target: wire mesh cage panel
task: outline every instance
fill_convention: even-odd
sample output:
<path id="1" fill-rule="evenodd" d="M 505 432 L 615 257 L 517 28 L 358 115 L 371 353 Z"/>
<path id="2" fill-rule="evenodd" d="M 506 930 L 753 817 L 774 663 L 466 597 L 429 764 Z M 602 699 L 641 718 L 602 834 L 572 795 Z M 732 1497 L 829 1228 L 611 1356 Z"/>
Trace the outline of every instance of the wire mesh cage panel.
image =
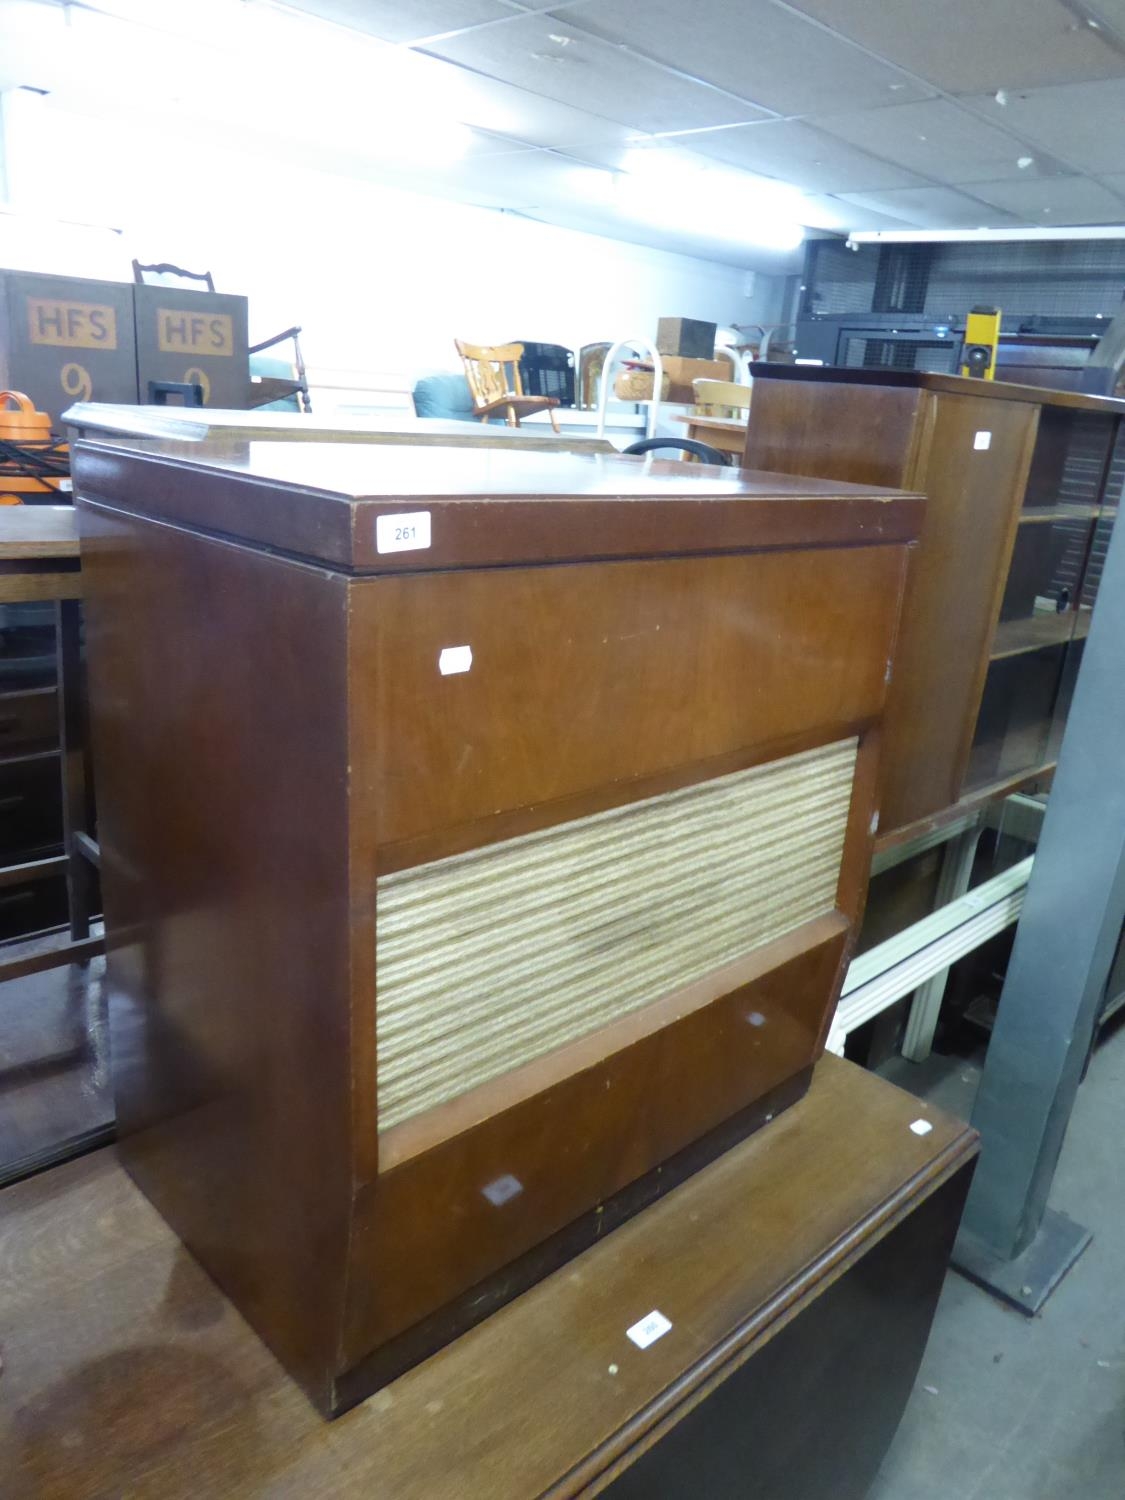
<path id="1" fill-rule="evenodd" d="M 817 241 L 808 246 L 801 309 L 803 318 L 853 313 L 903 311 L 940 319 L 963 314 L 976 303 L 1000 307 L 1006 329 L 1024 319 L 1110 318 L 1119 310 L 1125 290 L 1125 241 L 1102 240 L 1090 241 L 1059 241 L 863 244 L 850 251 L 843 241 Z M 894 261 L 895 277 L 887 275 L 888 263 Z"/>
<path id="2" fill-rule="evenodd" d="M 525 350 L 519 366 L 524 394 L 555 397 L 561 406 L 572 408 L 575 404 L 575 361 L 573 351 L 563 346 L 519 340 Z"/>
<path id="3" fill-rule="evenodd" d="M 842 363 L 847 367 L 884 368 L 925 371 L 931 373 L 956 373 L 959 342 L 928 340 L 924 338 L 902 337 L 892 338 L 855 335 L 843 339 Z"/>
<path id="4" fill-rule="evenodd" d="M 879 247 L 872 245 L 849 250 L 843 241 L 810 241 L 807 254 L 801 304 L 801 317 L 871 311 L 874 306 L 876 280 L 879 261 Z"/>
<path id="5" fill-rule="evenodd" d="M 952 309 L 961 311 L 978 302 L 1002 308 L 1006 327 L 1018 318 L 1113 316 L 1119 309 L 1125 289 L 1125 241 L 1074 241 L 952 243 L 936 247 L 930 266 L 924 312 L 939 315 Z"/>

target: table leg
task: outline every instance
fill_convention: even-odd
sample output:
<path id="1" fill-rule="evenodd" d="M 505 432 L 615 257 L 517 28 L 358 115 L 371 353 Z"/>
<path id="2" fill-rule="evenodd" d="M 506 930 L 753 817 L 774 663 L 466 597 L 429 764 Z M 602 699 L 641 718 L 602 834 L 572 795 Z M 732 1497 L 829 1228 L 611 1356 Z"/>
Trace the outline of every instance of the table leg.
<path id="1" fill-rule="evenodd" d="M 97 874 L 76 836 L 89 835 L 93 827 L 93 788 L 89 770 L 85 695 L 83 689 L 81 651 L 81 602 L 77 599 L 59 599 L 56 604 L 56 624 L 58 645 L 62 796 L 64 848 L 67 859 L 67 884 L 72 940 L 87 939 L 98 898 Z"/>

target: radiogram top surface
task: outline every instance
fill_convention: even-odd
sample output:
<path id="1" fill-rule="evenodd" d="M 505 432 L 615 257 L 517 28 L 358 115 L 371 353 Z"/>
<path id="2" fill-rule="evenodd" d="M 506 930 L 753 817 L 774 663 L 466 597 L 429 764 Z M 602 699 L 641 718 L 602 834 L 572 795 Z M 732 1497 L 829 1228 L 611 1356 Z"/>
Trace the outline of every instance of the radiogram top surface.
<path id="1" fill-rule="evenodd" d="M 75 491 L 81 500 L 364 574 L 523 563 L 819 546 L 903 545 L 916 539 L 925 500 L 908 492 L 794 476 L 616 455 L 256 441 L 167 442 L 149 443 L 79 442 L 74 455 Z"/>

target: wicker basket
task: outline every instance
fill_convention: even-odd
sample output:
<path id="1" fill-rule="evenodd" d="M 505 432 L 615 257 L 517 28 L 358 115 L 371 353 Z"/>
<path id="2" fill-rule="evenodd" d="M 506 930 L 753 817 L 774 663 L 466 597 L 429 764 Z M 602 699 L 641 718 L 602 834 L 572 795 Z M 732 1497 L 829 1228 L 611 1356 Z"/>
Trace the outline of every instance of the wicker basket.
<path id="1" fill-rule="evenodd" d="M 650 369 L 624 369 L 616 375 L 614 385 L 615 395 L 620 399 L 628 401 L 652 400 L 654 384 L 654 371 Z M 661 391 L 661 400 L 667 400 L 670 390 L 671 382 L 668 373 L 664 372 L 662 376 Z"/>

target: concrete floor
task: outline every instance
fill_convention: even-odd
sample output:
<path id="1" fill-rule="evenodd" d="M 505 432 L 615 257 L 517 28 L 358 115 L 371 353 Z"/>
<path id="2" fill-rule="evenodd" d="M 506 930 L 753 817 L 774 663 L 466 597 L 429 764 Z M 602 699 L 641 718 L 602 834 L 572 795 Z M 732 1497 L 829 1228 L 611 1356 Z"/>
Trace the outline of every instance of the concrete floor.
<path id="1" fill-rule="evenodd" d="M 1075 1107 L 1050 1202 L 1093 1231 L 1094 1241 L 1035 1319 L 1027 1320 L 952 1272 L 948 1276 L 917 1384 L 869 1500 L 1125 1500 L 1125 1025 L 1098 1048 Z M 899 1084 L 968 1118 L 979 1077 L 979 1064 L 935 1056 L 919 1068 L 900 1059 L 880 1070 Z"/>

